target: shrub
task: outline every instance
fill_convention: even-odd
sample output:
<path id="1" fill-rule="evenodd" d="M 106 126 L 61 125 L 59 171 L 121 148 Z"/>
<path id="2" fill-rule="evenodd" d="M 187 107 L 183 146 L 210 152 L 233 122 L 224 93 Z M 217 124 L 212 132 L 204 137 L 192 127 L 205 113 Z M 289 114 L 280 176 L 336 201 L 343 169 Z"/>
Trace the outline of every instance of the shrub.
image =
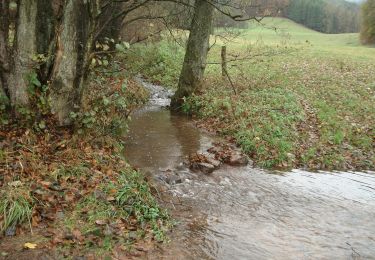
<path id="1" fill-rule="evenodd" d="M 139 44 L 134 46 L 131 52 L 126 53 L 126 58 L 132 72 L 137 73 L 141 72 L 147 78 L 155 83 L 158 83 L 166 87 L 172 88 L 176 88 L 183 62 L 184 54 L 184 49 L 176 43 L 168 40 L 164 40 L 157 43 Z"/>

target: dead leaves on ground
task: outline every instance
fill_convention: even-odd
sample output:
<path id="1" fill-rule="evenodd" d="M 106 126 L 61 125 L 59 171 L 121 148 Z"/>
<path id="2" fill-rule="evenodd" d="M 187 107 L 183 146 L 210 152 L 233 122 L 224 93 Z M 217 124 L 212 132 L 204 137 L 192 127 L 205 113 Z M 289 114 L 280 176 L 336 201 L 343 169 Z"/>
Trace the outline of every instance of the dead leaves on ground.
<path id="1" fill-rule="evenodd" d="M 77 139 L 67 130 L 61 129 L 38 135 L 25 129 L 11 128 L 6 131 L 0 132 L 0 147 L 2 156 L 0 158 L 0 190 L 7 186 L 16 187 L 21 185 L 30 190 L 33 198 L 34 205 L 30 224 L 18 225 L 16 234 L 29 233 L 31 227 L 34 233 L 41 234 L 50 242 L 38 245 L 32 242 L 28 242 L 23 246 L 29 250 L 44 248 L 53 248 L 59 245 L 72 244 L 81 245 L 89 243 L 102 243 L 102 238 L 91 234 L 84 234 L 77 228 L 70 231 L 56 225 L 66 218 L 70 214 L 81 199 L 95 192 L 101 184 L 111 181 L 115 182 L 119 177 L 119 172 L 129 166 L 122 160 L 114 156 L 114 149 L 110 143 L 93 144 Z M 116 234 L 126 231 L 137 230 L 137 224 L 133 225 L 127 221 L 119 223 L 109 223 L 107 219 L 96 221 L 97 226 L 109 234 Z M 109 191 L 104 199 L 110 203 L 114 202 L 116 191 Z"/>

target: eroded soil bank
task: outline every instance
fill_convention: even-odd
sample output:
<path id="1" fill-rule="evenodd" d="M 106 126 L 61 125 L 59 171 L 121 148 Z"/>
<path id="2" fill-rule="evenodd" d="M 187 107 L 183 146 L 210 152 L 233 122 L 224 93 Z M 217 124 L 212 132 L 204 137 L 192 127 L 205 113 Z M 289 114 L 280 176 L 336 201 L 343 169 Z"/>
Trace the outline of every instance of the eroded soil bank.
<path id="1" fill-rule="evenodd" d="M 156 180 L 163 201 L 179 223 L 171 235 L 171 243 L 150 252 L 146 258 L 151 259 L 331 259 L 374 259 L 375 253 L 375 176 L 371 173 L 347 172 L 324 172 L 314 173 L 298 170 L 287 172 L 273 172 L 256 169 L 250 166 L 242 167 L 223 166 L 218 170 L 209 175 L 191 172 L 183 163 L 191 153 L 204 152 L 211 147 L 218 138 L 201 132 L 185 117 L 171 114 L 165 107 L 171 93 L 158 91 L 159 87 L 144 84 L 153 94 L 150 104 L 133 115 L 128 138 L 126 156 L 132 165 L 140 168 Z"/>

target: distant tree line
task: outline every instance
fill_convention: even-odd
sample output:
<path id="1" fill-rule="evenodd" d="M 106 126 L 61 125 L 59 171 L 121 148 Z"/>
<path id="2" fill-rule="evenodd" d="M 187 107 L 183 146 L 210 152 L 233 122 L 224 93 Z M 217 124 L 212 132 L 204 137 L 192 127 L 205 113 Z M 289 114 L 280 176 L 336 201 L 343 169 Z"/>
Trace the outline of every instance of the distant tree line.
<path id="1" fill-rule="evenodd" d="M 253 16 L 265 17 L 269 16 L 278 17 L 285 17 L 314 30 L 326 33 L 352 33 L 360 31 L 360 13 L 361 9 L 359 3 L 352 3 L 342 0 L 253 0 L 250 5 L 246 6 L 244 10 L 248 15 Z M 220 27 L 238 27 L 243 28 L 249 24 L 245 22 L 242 23 L 225 16 L 218 16 L 215 20 L 215 26 Z"/>
<path id="2" fill-rule="evenodd" d="M 288 6 L 284 15 L 288 18 L 294 21 L 314 30 L 326 33 L 344 33 L 359 32 L 360 28 L 360 6 L 355 3 L 351 3 L 341 0 L 290 0 Z"/>
<path id="3" fill-rule="evenodd" d="M 375 44 L 375 0 L 367 0 L 362 6 L 362 20 L 361 35 L 361 39 L 362 43 L 367 44 Z"/>

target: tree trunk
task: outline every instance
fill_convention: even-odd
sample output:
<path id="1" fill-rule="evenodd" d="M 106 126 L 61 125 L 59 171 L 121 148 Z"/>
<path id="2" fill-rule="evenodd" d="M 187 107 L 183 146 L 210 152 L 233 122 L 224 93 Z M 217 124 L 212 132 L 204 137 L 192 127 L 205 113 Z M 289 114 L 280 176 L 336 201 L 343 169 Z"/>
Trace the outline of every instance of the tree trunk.
<path id="1" fill-rule="evenodd" d="M 0 0 L 0 80 L 4 95 L 10 98 L 12 107 L 17 111 L 17 107 L 30 107 L 30 94 L 28 90 L 30 83 L 27 77 L 32 73 L 37 72 L 40 68 L 34 59 L 37 54 L 46 54 L 50 46 L 49 42 L 53 35 L 54 29 L 52 20 L 55 19 L 52 10 L 52 5 L 50 0 L 21 0 L 17 1 L 17 6 L 16 17 L 12 18 L 9 0 Z M 14 24 L 14 33 L 15 35 L 13 39 L 9 39 L 9 32 L 11 28 L 11 24 Z"/>
<path id="2" fill-rule="evenodd" d="M 9 22 L 9 0 L 0 0 L 0 95 L 4 96 L 5 95 L 7 96 L 6 91 L 7 93 L 7 87 L 5 79 L 6 75 L 9 71 L 8 45 Z"/>
<path id="3" fill-rule="evenodd" d="M 7 80 L 8 89 L 12 106 L 15 108 L 22 107 L 28 107 L 30 102 L 28 92 L 29 83 L 28 82 L 27 77 L 34 69 L 35 63 L 32 58 L 37 54 L 37 24 L 38 4 L 38 0 L 20 0 L 18 3 L 18 13 L 16 27 L 16 32 L 13 49 L 13 58 L 9 73 Z"/>
<path id="4" fill-rule="evenodd" d="M 173 110 L 180 110 L 185 98 L 191 95 L 197 89 L 201 87 L 202 82 L 206 65 L 208 51 L 209 49 L 209 40 L 212 27 L 214 8 L 207 0 L 197 0 L 195 4 L 195 9 L 190 31 L 183 67 L 181 72 L 177 91 L 172 99 L 171 106 Z"/>
<path id="5" fill-rule="evenodd" d="M 52 112 L 56 115 L 60 125 L 68 125 L 71 123 L 70 116 L 71 112 L 78 111 L 81 105 L 81 100 L 90 63 L 90 53 L 92 49 L 93 42 L 93 30 L 95 26 L 90 18 L 94 9 L 98 8 L 93 1 L 73 0 L 68 0 L 64 10 L 64 15 L 57 39 L 57 48 L 54 67 L 53 69 L 51 90 Z"/>

